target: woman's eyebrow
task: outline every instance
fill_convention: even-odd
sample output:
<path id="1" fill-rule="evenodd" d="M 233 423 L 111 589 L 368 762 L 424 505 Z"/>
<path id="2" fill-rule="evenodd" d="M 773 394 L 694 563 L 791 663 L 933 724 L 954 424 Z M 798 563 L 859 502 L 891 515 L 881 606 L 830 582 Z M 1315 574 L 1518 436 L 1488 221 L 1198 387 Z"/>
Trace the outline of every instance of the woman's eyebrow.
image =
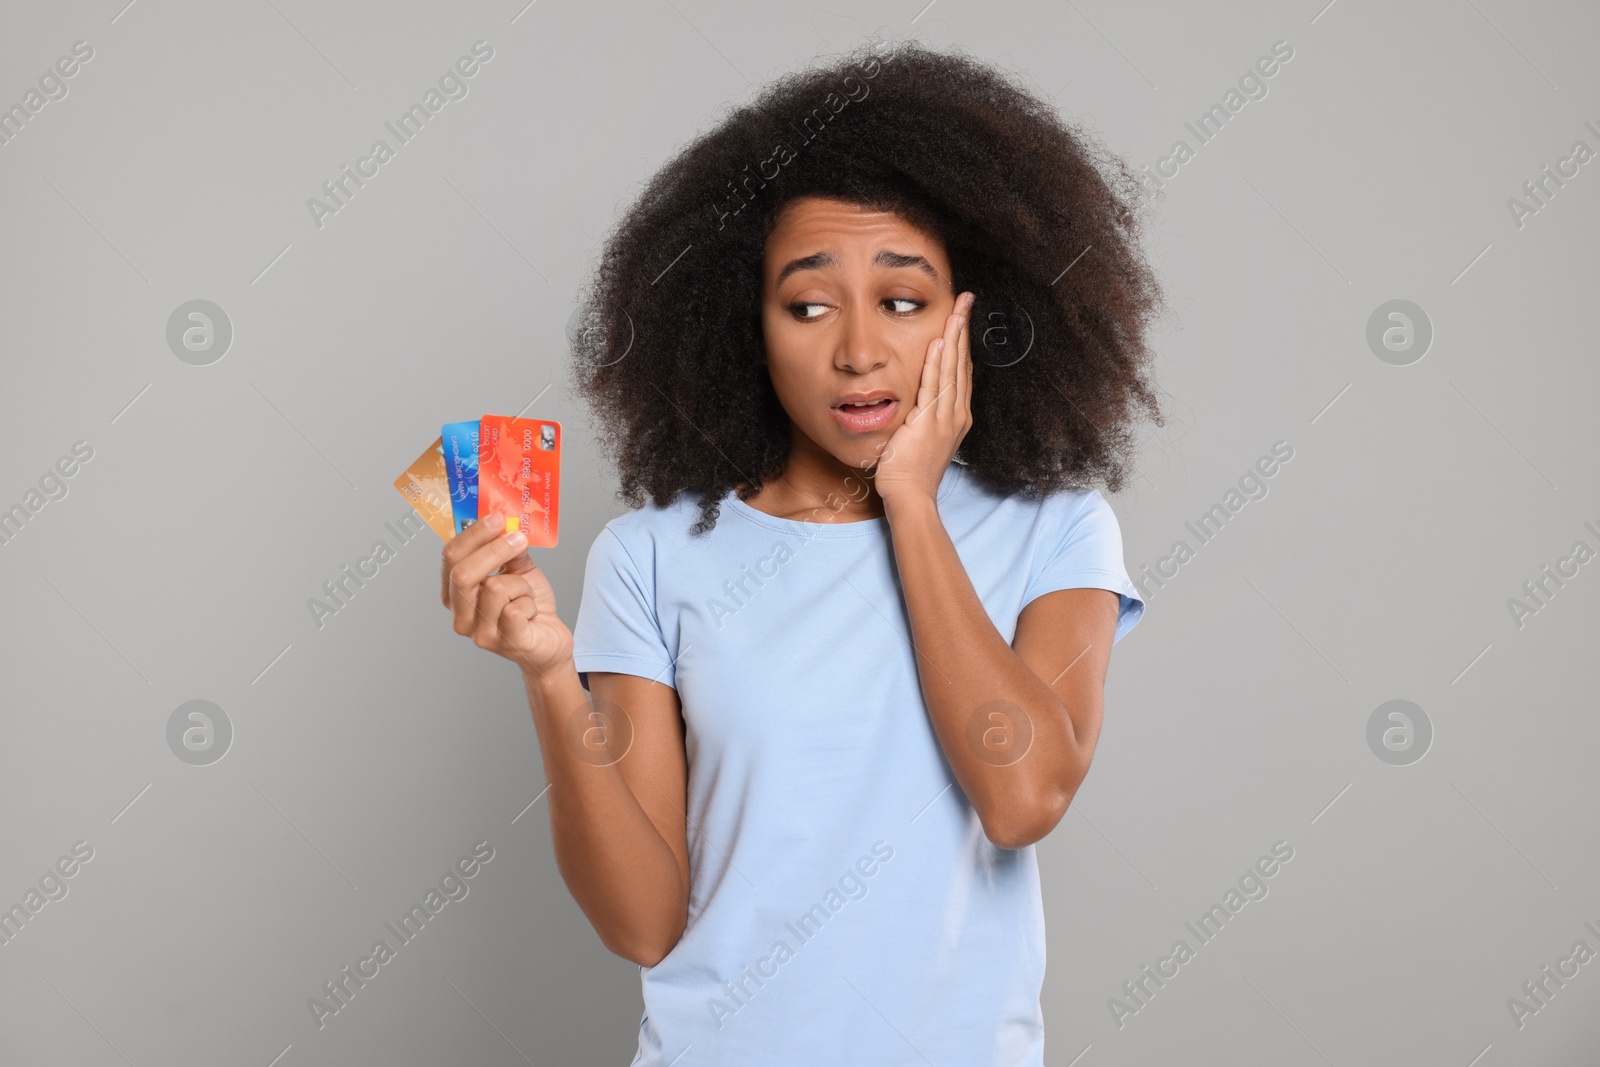
<path id="1" fill-rule="evenodd" d="M 907 255 L 882 249 L 874 258 L 874 265 L 889 268 L 911 267 L 922 271 L 936 281 L 940 275 L 926 258 L 919 255 Z M 780 286 L 787 277 L 800 271 L 838 266 L 838 259 L 830 252 L 825 251 L 792 260 L 781 269 L 774 282 L 774 287 Z"/>

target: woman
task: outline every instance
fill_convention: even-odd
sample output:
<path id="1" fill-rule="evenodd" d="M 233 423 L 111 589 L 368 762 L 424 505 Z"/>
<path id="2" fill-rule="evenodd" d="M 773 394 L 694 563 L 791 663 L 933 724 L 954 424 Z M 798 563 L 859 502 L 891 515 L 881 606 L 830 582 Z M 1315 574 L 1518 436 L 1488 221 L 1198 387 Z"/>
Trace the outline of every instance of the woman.
<path id="1" fill-rule="evenodd" d="M 1144 610 L 1124 568 L 1117 519 L 1091 480 L 1119 489 L 1133 458 L 1131 427 L 1141 408 L 1159 422 L 1142 335 L 1160 293 L 1136 246 L 1136 180 L 1120 161 L 1090 158 L 1083 136 L 991 67 L 909 44 L 786 77 L 665 164 L 610 238 L 576 338 L 577 374 L 633 511 L 608 523 L 590 550 L 575 630 L 561 624 L 548 580 L 496 515 L 467 529 L 444 550 L 442 594 L 458 633 L 522 666 L 547 778 L 554 847 L 564 880 L 608 949 L 641 965 L 645 1008 L 635 1065 L 1041 1065 L 1044 926 L 1034 844 L 1058 823 L 1090 766 L 1111 648 Z"/>

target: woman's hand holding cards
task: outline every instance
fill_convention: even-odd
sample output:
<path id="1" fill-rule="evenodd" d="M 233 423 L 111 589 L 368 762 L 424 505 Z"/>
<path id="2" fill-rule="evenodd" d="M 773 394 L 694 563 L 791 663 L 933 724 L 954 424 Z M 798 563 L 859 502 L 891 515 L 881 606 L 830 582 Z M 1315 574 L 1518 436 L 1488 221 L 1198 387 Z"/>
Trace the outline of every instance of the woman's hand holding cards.
<path id="1" fill-rule="evenodd" d="M 475 645 L 516 662 L 525 672 L 546 672 L 572 659 L 573 635 L 557 616 L 554 592 L 546 576 L 527 554 L 527 537 L 520 529 L 508 530 L 505 516 L 493 513 L 465 528 L 443 547 L 441 574 L 441 602 L 452 611 L 454 632 L 472 638 Z"/>

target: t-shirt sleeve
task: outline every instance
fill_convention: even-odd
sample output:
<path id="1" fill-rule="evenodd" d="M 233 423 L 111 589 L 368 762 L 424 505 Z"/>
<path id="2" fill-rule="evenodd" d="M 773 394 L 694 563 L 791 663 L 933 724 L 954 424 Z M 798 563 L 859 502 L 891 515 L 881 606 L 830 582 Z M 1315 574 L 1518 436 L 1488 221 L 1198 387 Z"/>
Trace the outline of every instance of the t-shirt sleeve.
<path id="1" fill-rule="evenodd" d="M 607 524 L 588 552 L 581 603 L 574 630 L 574 663 L 584 687 L 588 689 L 588 671 L 618 672 L 641 676 L 673 686 L 675 682 L 674 658 L 669 652 L 656 612 L 654 586 L 617 533 Z"/>
<path id="2" fill-rule="evenodd" d="M 1090 490 L 1078 505 L 1068 505 L 1068 517 L 1063 527 L 1055 529 L 1036 557 L 1035 568 L 1023 595 L 1023 606 L 1045 593 L 1068 588 L 1102 588 L 1117 592 L 1121 598 L 1113 642 L 1119 640 L 1143 617 L 1144 603 L 1125 570 L 1119 521 L 1110 505 L 1097 490 Z"/>

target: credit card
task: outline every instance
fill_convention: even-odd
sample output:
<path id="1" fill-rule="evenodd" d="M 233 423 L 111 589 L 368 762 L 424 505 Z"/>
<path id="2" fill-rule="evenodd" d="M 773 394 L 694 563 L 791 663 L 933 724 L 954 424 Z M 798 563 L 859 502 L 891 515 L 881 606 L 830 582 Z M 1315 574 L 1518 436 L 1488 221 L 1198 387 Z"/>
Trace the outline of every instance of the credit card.
<path id="1" fill-rule="evenodd" d="M 478 518 L 479 449 L 479 421 L 448 423 L 442 427 L 441 438 L 447 475 L 449 498 L 452 511 L 454 533 L 458 534 Z"/>
<path id="2" fill-rule="evenodd" d="M 553 547 L 557 544 L 559 511 L 560 425 L 554 421 L 485 415 L 480 422 L 479 447 L 478 518 L 496 511 L 517 520 L 531 547 Z"/>
<path id="3" fill-rule="evenodd" d="M 432 529 L 447 543 L 455 534 L 446 465 L 441 439 L 437 439 L 395 480 L 394 485 Z"/>

